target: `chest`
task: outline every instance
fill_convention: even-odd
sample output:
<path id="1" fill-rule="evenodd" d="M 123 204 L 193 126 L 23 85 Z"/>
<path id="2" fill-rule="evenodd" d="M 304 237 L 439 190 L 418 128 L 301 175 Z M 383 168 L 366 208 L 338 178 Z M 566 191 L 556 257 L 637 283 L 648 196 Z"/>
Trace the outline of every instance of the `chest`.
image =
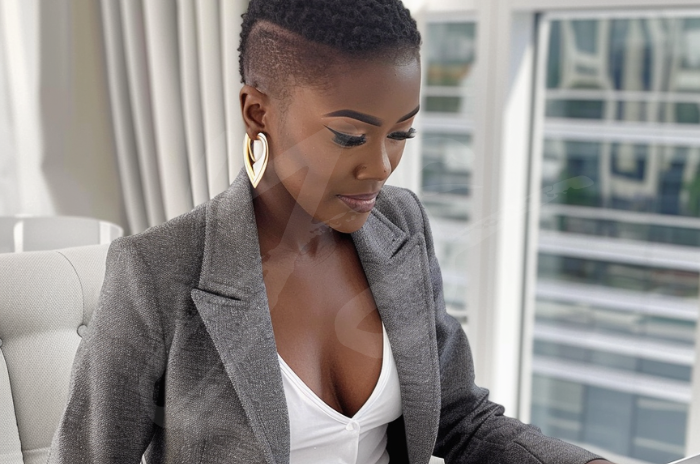
<path id="1" fill-rule="evenodd" d="M 169 366 L 168 391 L 173 392 L 172 383 L 181 383 L 194 400 L 168 405 L 180 415 L 180 420 L 172 420 L 164 430 L 169 434 L 182 423 L 191 423 L 207 437 L 211 437 L 211 430 L 228 431 L 231 416 L 241 417 L 241 429 L 248 429 L 256 438 L 242 437 L 217 439 L 222 448 L 206 443 L 202 462 L 218 462 L 210 457 L 210 449 L 218 455 L 244 456 L 232 448 L 241 444 L 260 444 L 259 451 L 251 450 L 247 462 L 259 462 L 268 444 L 272 454 L 266 462 L 287 462 L 289 450 L 289 422 L 283 419 L 289 412 L 279 370 L 274 364 L 278 363 L 278 352 L 283 354 L 294 364 L 292 357 L 285 354 L 305 351 L 285 348 L 283 337 L 288 331 L 279 322 L 277 309 L 305 307 L 311 305 L 287 304 L 282 291 L 311 298 L 314 292 L 300 291 L 297 278 L 287 279 L 293 271 L 311 273 L 302 266 L 271 267 L 263 260 L 263 279 L 247 263 L 241 272 L 229 276 L 233 262 L 250 263 L 259 257 L 248 256 L 240 261 L 232 258 L 221 260 L 214 270 L 205 273 L 216 277 L 215 285 L 206 282 L 190 293 L 203 326 L 195 332 L 178 326 L 171 353 L 180 366 Z M 379 309 L 392 349 L 400 382 L 403 420 L 393 429 L 407 438 L 409 454 L 414 462 L 427 462 L 437 434 L 440 408 L 440 385 L 432 295 L 429 290 L 428 268 L 420 237 L 372 240 L 357 235 L 355 245 L 362 259 L 361 265 L 354 257 L 354 272 L 347 261 L 342 264 L 350 276 L 357 275 L 356 270 L 363 269 L 362 279 L 342 277 L 352 284 L 332 289 L 328 284 L 339 280 L 329 277 L 328 267 L 319 265 L 321 277 L 318 281 L 306 281 L 305 289 L 322 287 L 323 293 L 359 294 L 356 289 L 361 288 L 359 301 L 369 301 Z M 205 402 L 200 389 L 224 388 L 217 400 Z M 356 328 L 372 333 L 367 326 L 372 318 L 358 317 L 358 312 L 348 312 L 361 322 Z M 222 363 L 214 376 L 211 363 L 203 361 L 202 351 L 210 353 L 212 364 Z M 218 282 L 233 282 L 237 288 L 230 290 L 222 287 Z M 279 306 L 268 301 L 268 297 L 281 297 Z M 191 351 L 191 358 L 183 359 L 182 350 Z M 368 278 L 374 292 L 365 293 Z M 212 342 L 210 347 L 201 347 L 202 339 Z M 191 439 L 188 435 L 185 440 L 167 440 L 171 443 L 180 443 Z M 335 326 L 325 325 L 325 329 L 336 330 Z M 200 463 L 200 458 L 186 461 Z M 204 404 L 212 406 L 204 412 Z M 283 276 L 278 282 L 274 275 Z M 352 333 L 341 330 L 339 334 Z"/>
<path id="2" fill-rule="evenodd" d="M 339 248 L 315 261 L 301 259 L 263 263 L 263 270 L 277 352 L 303 383 L 321 400 L 333 409 L 347 416 L 353 416 L 370 396 L 378 380 L 382 366 L 383 350 L 382 323 L 368 283 L 354 249 Z"/>

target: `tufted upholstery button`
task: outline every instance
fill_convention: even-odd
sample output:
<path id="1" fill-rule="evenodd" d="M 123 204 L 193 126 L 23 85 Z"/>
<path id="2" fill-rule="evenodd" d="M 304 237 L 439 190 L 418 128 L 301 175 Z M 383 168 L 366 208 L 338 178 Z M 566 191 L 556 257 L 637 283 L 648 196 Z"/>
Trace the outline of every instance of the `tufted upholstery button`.
<path id="1" fill-rule="evenodd" d="M 87 329 L 87 326 L 83 324 L 82 324 L 78 327 L 77 331 L 78 335 L 82 338 L 85 334 Z"/>

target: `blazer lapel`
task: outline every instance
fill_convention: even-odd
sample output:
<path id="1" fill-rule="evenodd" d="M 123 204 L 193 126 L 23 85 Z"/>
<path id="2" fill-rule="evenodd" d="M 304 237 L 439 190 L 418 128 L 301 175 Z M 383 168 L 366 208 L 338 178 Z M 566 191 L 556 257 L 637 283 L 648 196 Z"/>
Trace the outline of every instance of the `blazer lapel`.
<path id="1" fill-rule="evenodd" d="M 440 385 L 432 292 L 429 282 L 429 269 L 424 236 L 420 234 L 409 236 L 386 218 L 375 208 L 362 229 L 352 234 L 353 239 L 392 347 L 400 381 L 402 406 L 410 461 L 416 463 L 428 462 L 433 450 L 438 431 L 440 410 Z"/>
<path id="2" fill-rule="evenodd" d="M 289 459 L 289 431 L 288 414 L 264 282 L 250 183 L 242 170 L 231 187 L 211 201 L 207 208 L 204 253 L 199 288 L 192 291 L 192 297 L 264 451 L 267 463 L 287 463 Z M 375 208 L 362 229 L 351 234 L 392 347 L 401 385 L 401 395 L 410 462 L 428 462 L 437 436 L 440 407 L 440 387 L 432 292 L 428 277 L 429 270 L 423 234 L 408 236 Z"/>
<path id="3" fill-rule="evenodd" d="M 193 300 L 220 356 L 225 369 L 239 397 L 254 432 L 261 443 L 267 463 L 287 463 L 289 459 L 289 434 L 288 415 L 262 271 L 262 267 L 250 185 L 242 170 L 229 189 L 214 199 L 207 207 L 204 253 L 199 288 L 192 291 Z"/>

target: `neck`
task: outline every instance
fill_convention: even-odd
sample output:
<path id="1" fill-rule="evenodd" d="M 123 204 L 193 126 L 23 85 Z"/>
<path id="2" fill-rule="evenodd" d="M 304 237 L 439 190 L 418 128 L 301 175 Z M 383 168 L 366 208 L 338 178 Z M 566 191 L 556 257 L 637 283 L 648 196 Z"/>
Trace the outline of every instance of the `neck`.
<path id="1" fill-rule="evenodd" d="M 314 257 L 322 250 L 337 243 L 341 234 L 325 224 L 315 221 L 312 216 L 300 207 L 280 182 L 270 187 L 260 183 L 253 202 L 262 256 L 268 255 L 272 252 L 281 252 Z"/>

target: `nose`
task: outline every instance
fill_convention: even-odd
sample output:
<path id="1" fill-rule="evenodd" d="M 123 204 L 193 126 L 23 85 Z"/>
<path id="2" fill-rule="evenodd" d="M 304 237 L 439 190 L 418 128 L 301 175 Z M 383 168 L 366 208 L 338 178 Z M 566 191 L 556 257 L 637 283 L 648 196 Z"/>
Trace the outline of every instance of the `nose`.
<path id="1" fill-rule="evenodd" d="M 389 154 L 388 154 L 385 143 L 380 143 L 379 145 L 368 149 L 366 155 L 362 158 L 362 162 L 356 167 L 355 173 L 358 180 L 363 180 L 386 181 L 392 172 L 392 166 Z"/>

